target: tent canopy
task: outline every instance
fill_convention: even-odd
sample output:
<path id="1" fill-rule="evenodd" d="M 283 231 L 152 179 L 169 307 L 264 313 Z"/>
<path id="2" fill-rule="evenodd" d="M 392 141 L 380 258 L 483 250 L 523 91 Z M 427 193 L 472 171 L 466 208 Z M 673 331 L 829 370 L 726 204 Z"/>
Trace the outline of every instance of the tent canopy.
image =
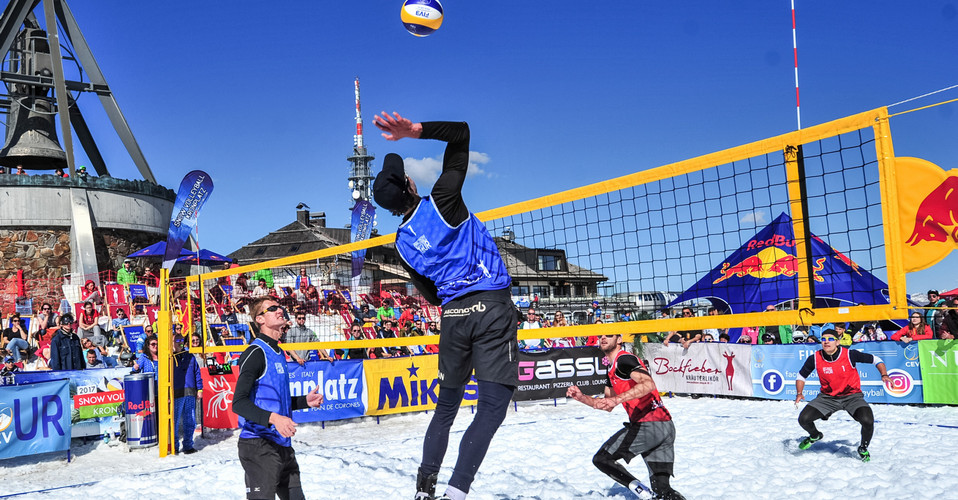
<path id="1" fill-rule="evenodd" d="M 705 276 L 671 302 L 668 307 L 694 299 L 707 299 L 727 313 L 761 312 L 769 305 L 776 305 L 798 298 L 798 261 L 795 255 L 795 241 L 791 218 L 783 212 Z M 874 304 L 887 304 L 886 291 L 888 285 L 816 236 L 811 234 L 808 241 L 811 246 L 814 279 L 810 281 L 818 307 L 835 307 L 839 305 Z"/>

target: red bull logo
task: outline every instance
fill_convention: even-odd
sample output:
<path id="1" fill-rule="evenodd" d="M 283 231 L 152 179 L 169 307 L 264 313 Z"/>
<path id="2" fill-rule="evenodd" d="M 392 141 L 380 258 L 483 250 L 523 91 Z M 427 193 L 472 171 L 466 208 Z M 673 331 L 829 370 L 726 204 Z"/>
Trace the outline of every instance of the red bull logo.
<path id="1" fill-rule="evenodd" d="M 795 256 L 782 250 L 776 247 L 766 247 L 754 255 L 747 257 L 739 263 L 732 265 L 725 262 L 719 271 L 722 275 L 712 282 L 717 284 L 732 277 L 744 278 L 746 275 L 761 279 L 775 278 L 779 276 L 792 277 L 798 275 L 799 261 Z M 816 281 L 825 281 L 817 273 L 823 269 L 825 258 L 819 258 L 813 266 L 814 277 Z M 749 247 L 753 246 L 751 241 Z"/>
<path id="2" fill-rule="evenodd" d="M 929 193 L 921 202 L 915 215 L 915 224 L 911 235 L 905 242 L 914 246 L 926 241 L 931 242 L 945 242 L 949 240 L 954 243 L 958 243 L 958 176 L 949 176 L 941 184 Z"/>
<path id="3" fill-rule="evenodd" d="M 859 265 L 846 256 L 842 253 L 834 249 L 832 249 L 835 253 L 834 257 L 838 260 L 844 264 L 849 267 L 859 275 L 861 276 L 861 272 L 859 270 Z"/>
<path id="4" fill-rule="evenodd" d="M 905 271 L 910 272 L 926 269 L 942 260 L 958 247 L 958 170 L 946 171 L 929 161 L 910 157 L 897 157 L 895 161 L 895 168 L 899 173 L 896 177 L 900 211 L 899 218 L 899 229 L 902 236 L 901 252 Z"/>

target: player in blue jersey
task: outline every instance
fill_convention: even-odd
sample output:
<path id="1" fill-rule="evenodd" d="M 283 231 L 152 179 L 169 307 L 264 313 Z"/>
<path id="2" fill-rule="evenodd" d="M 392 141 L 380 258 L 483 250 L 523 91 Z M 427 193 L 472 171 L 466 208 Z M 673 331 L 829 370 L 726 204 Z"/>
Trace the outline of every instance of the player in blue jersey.
<path id="1" fill-rule="evenodd" d="M 446 142 L 442 171 L 429 196 L 421 197 L 413 180 L 406 175 L 402 158 L 392 153 L 385 157 L 382 170 L 372 186 L 377 205 L 404 219 L 397 230 L 396 245 L 403 266 L 422 295 L 433 305 L 442 305 L 442 333 L 439 345 L 438 374 L 440 387 L 437 406 L 424 438 L 423 457 L 417 476 L 417 499 L 433 499 L 439 470 L 447 447 L 449 431 L 458 411 L 466 385 L 474 368 L 478 384 L 478 408 L 474 419 L 461 439 L 458 459 L 442 499 L 465 499 L 491 440 L 504 418 L 518 380 L 517 325 L 519 316 L 510 296 L 511 280 L 494 240 L 485 227 L 467 208 L 461 196 L 461 189 L 467 173 L 470 137 L 468 124 L 461 122 L 432 122 L 414 123 L 396 113 L 384 114 L 375 117 L 375 123 L 387 140 L 394 141 L 404 138 L 433 139 Z"/>
<path id="2" fill-rule="evenodd" d="M 241 432 L 238 441 L 238 454 L 245 473 L 248 499 L 274 499 L 277 495 L 282 499 L 303 499 L 304 495 L 300 481 L 300 471 L 290 440 L 296 431 L 296 424 L 291 418 L 291 411 L 308 407 L 317 408 L 324 402 L 318 386 L 305 396 L 291 397 L 285 354 L 277 345 L 289 320 L 286 310 L 272 297 L 262 297 L 253 301 L 249 308 L 257 336 L 244 351 L 239 360 L 239 373 L 234 393 L 232 410 L 238 415 Z"/>

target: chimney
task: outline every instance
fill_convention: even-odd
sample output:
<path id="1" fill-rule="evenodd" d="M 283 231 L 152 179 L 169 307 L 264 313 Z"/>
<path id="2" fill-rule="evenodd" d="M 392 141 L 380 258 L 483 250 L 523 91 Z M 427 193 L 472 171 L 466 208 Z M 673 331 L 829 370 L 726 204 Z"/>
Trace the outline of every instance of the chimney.
<path id="1" fill-rule="evenodd" d="M 325 212 L 317 212 L 309 214 L 307 226 L 313 226 L 322 228 L 326 228 L 326 216 Z"/>
<path id="2" fill-rule="evenodd" d="M 301 223 L 308 227 L 310 226 L 310 214 L 308 210 L 299 210 L 296 212 L 297 216 L 296 220 Z"/>

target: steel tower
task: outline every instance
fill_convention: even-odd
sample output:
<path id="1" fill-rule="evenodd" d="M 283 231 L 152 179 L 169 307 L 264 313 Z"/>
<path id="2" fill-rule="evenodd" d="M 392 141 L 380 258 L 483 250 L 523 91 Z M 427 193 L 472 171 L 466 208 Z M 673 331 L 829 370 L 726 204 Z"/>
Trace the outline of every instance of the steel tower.
<path id="1" fill-rule="evenodd" d="M 371 170 L 371 163 L 374 157 L 368 154 L 363 141 L 363 124 L 361 114 L 359 77 L 355 78 L 356 132 L 354 136 L 353 154 L 346 158 L 351 164 L 348 180 L 348 187 L 351 194 L 350 211 L 358 201 L 367 201 L 372 202 L 372 183 L 374 179 Z"/>

